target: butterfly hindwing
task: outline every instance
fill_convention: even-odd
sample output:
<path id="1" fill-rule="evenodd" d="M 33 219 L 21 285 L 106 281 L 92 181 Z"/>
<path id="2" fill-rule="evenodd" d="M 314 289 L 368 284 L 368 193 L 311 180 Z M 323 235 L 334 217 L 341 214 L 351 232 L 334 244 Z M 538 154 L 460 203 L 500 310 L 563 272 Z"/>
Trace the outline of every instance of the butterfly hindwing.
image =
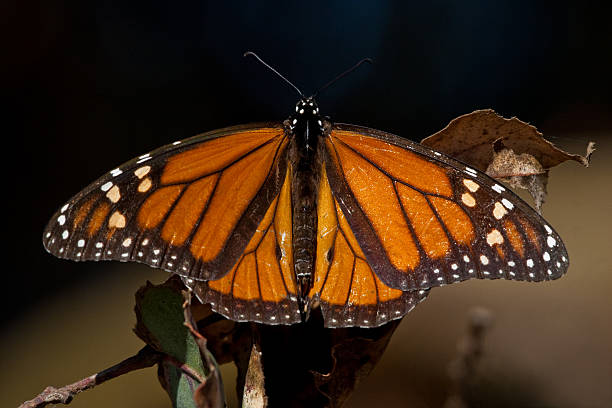
<path id="1" fill-rule="evenodd" d="M 287 140 L 282 125 L 261 124 L 228 128 L 208 133 L 166 146 L 139 157 L 111 171 L 74 197 L 53 216 L 44 233 L 43 240 L 48 251 L 59 257 L 75 260 L 104 260 L 137 261 L 194 279 L 216 279 L 222 277 L 235 265 L 275 197 L 279 194 L 286 171 L 286 150 Z"/>
<path id="2" fill-rule="evenodd" d="M 558 278 L 567 270 L 568 262 L 566 250 L 559 237 L 538 214 L 514 194 L 484 174 L 430 149 L 386 133 L 349 125 L 336 125 L 326 139 L 327 171 L 331 189 L 369 263 L 381 280 L 390 287 L 405 290 L 424 289 L 473 278 L 504 279 L 538 281 Z"/>
<path id="3" fill-rule="evenodd" d="M 318 202 L 317 259 L 312 287 L 308 296 L 310 302 L 320 303 L 326 327 L 349 327 L 353 326 L 370 327 L 379 326 L 391 320 L 402 317 L 427 296 L 427 290 L 404 291 L 390 287 L 383 283 L 370 267 L 337 201 L 332 194 L 325 169 L 323 167 L 319 185 Z"/>
<path id="4" fill-rule="evenodd" d="M 290 324 L 302 321 L 298 305 L 296 280 L 293 268 L 291 182 L 291 171 L 288 167 L 281 191 L 273 201 L 235 266 L 230 272 L 220 279 L 203 282 L 188 282 L 202 301 L 210 304 L 213 310 L 235 321 L 251 321 L 270 324 Z"/>

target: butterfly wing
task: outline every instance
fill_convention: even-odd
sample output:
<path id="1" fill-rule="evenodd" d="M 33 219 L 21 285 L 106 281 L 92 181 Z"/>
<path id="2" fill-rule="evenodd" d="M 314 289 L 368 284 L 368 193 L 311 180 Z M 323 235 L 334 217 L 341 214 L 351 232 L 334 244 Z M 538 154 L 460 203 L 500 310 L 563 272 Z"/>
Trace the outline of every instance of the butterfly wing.
<path id="1" fill-rule="evenodd" d="M 568 268 L 568 256 L 561 239 L 545 220 L 514 194 L 486 175 L 444 155 L 420 145 L 380 131 L 349 125 L 335 125 L 326 139 L 326 168 L 331 190 L 369 265 L 385 285 L 405 291 L 429 288 L 473 278 L 539 281 L 559 278 Z"/>
<path id="2" fill-rule="evenodd" d="M 236 264 L 229 273 L 220 279 L 203 282 L 185 282 L 193 289 L 203 303 L 209 303 L 214 310 L 235 321 L 251 321 L 270 324 L 290 324 L 300 322 L 301 318 L 297 296 L 297 288 L 293 266 L 291 189 L 291 169 L 288 168 L 280 194 L 274 199 Z"/>
<path id="3" fill-rule="evenodd" d="M 259 124 L 222 129 L 177 142 L 141 156 L 115 169 L 95 182 L 71 199 L 52 217 L 43 234 L 43 242 L 49 252 L 59 257 L 74 260 L 104 260 L 137 261 L 187 277 L 199 280 L 212 280 L 222 278 L 235 266 L 267 212 L 280 193 L 286 174 L 287 138 L 281 124 Z"/>
<path id="4" fill-rule="evenodd" d="M 374 273 L 343 212 L 336 197 L 332 194 L 325 167 L 323 167 L 319 186 L 318 199 L 317 247 L 315 271 L 313 279 L 313 285 L 308 295 L 310 305 L 320 303 L 326 327 L 376 327 L 406 314 L 427 296 L 427 290 L 404 291 L 388 286 Z"/>

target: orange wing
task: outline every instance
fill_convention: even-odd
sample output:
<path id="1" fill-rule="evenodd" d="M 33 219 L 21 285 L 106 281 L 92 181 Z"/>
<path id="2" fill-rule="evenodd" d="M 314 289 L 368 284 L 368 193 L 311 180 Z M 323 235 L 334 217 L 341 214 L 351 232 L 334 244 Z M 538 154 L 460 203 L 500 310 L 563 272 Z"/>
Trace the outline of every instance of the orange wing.
<path id="1" fill-rule="evenodd" d="M 316 262 L 312 288 L 309 294 L 309 305 L 320 303 L 326 327 L 349 327 L 353 326 L 374 327 L 403 316 L 427 296 L 427 290 L 405 291 L 391 288 L 381 281 L 372 270 L 345 217 L 336 198 L 332 195 L 325 168 L 323 168 L 318 197 L 318 221 Z"/>
<path id="2" fill-rule="evenodd" d="M 419 145 L 386 133 L 349 125 L 337 125 L 326 139 L 327 173 L 333 195 L 355 238 L 352 248 L 359 244 L 364 258 L 383 283 L 390 287 L 406 291 L 429 288 L 473 278 L 539 281 L 558 278 L 568 269 L 567 253 L 560 238 L 539 215 L 519 198 L 489 177 L 457 161 Z"/>
<path id="3" fill-rule="evenodd" d="M 76 260 L 105 260 L 136 261 L 198 280 L 220 279 L 240 262 L 240 266 L 253 261 L 244 253 L 265 216 L 279 196 L 287 168 L 287 139 L 282 126 L 268 124 L 227 128 L 168 145 L 124 164 L 98 180 L 73 198 L 53 216 L 44 233 L 43 241 L 47 250 L 58 257 Z M 269 247 L 267 235 L 258 245 L 261 251 Z"/>
<path id="4" fill-rule="evenodd" d="M 296 284 L 293 266 L 291 196 L 291 171 L 288 167 L 284 183 L 279 196 L 274 199 L 238 261 L 229 273 L 220 279 L 203 282 L 186 281 L 187 285 L 192 287 L 203 303 L 209 303 L 214 310 L 235 321 L 251 321 L 272 324 L 290 324 L 300 322 L 301 318 L 298 304 Z"/>

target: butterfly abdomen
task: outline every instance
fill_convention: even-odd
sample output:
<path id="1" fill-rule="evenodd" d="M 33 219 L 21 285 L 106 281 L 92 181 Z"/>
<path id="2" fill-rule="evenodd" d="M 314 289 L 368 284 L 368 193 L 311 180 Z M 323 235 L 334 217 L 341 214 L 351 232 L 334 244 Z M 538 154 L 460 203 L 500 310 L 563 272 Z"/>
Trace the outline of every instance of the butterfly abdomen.
<path id="1" fill-rule="evenodd" d="M 304 173 L 298 170 L 294 173 L 293 180 L 293 192 L 292 196 L 293 216 L 293 235 L 294 267 L 301 297 L 305 296 L 310 288 L 312 275 L 315 262 L 317 221 L 316 210 L 316 188 L 314 178 L 312 172 Z"/>

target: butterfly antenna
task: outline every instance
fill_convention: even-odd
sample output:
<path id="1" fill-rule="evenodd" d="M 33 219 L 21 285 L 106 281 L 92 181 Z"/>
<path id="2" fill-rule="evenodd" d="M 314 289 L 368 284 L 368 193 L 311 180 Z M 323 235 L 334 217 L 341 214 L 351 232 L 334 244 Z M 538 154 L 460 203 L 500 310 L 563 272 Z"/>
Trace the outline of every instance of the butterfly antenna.
<path id="1" fill-rule="evenodd" d="M 294 88 L 301 98 L 305 98 L 302 92 L 291 82 L 281 74 L 275 69 L 261 59 L 258 55 L 253 52 L 249 51 L 246 51 L 243 56 L 246 57 L 250 55 L 257 59 L 258 61 L 269 69 L 282 79 L 292 87 Z"/>
<path id="2" fill-rule="evenodd" d="M 333 79 L 329 82 L 318 89 L 312 96 L 312 98 L 315 98 L 321 92 L 336 82 L 340 79 L 357 69 L 360 66 L 365 63 L 373 63 L 373 60 L 370 58 L 364 58 L 347 70 L 338 75 Z"/>

